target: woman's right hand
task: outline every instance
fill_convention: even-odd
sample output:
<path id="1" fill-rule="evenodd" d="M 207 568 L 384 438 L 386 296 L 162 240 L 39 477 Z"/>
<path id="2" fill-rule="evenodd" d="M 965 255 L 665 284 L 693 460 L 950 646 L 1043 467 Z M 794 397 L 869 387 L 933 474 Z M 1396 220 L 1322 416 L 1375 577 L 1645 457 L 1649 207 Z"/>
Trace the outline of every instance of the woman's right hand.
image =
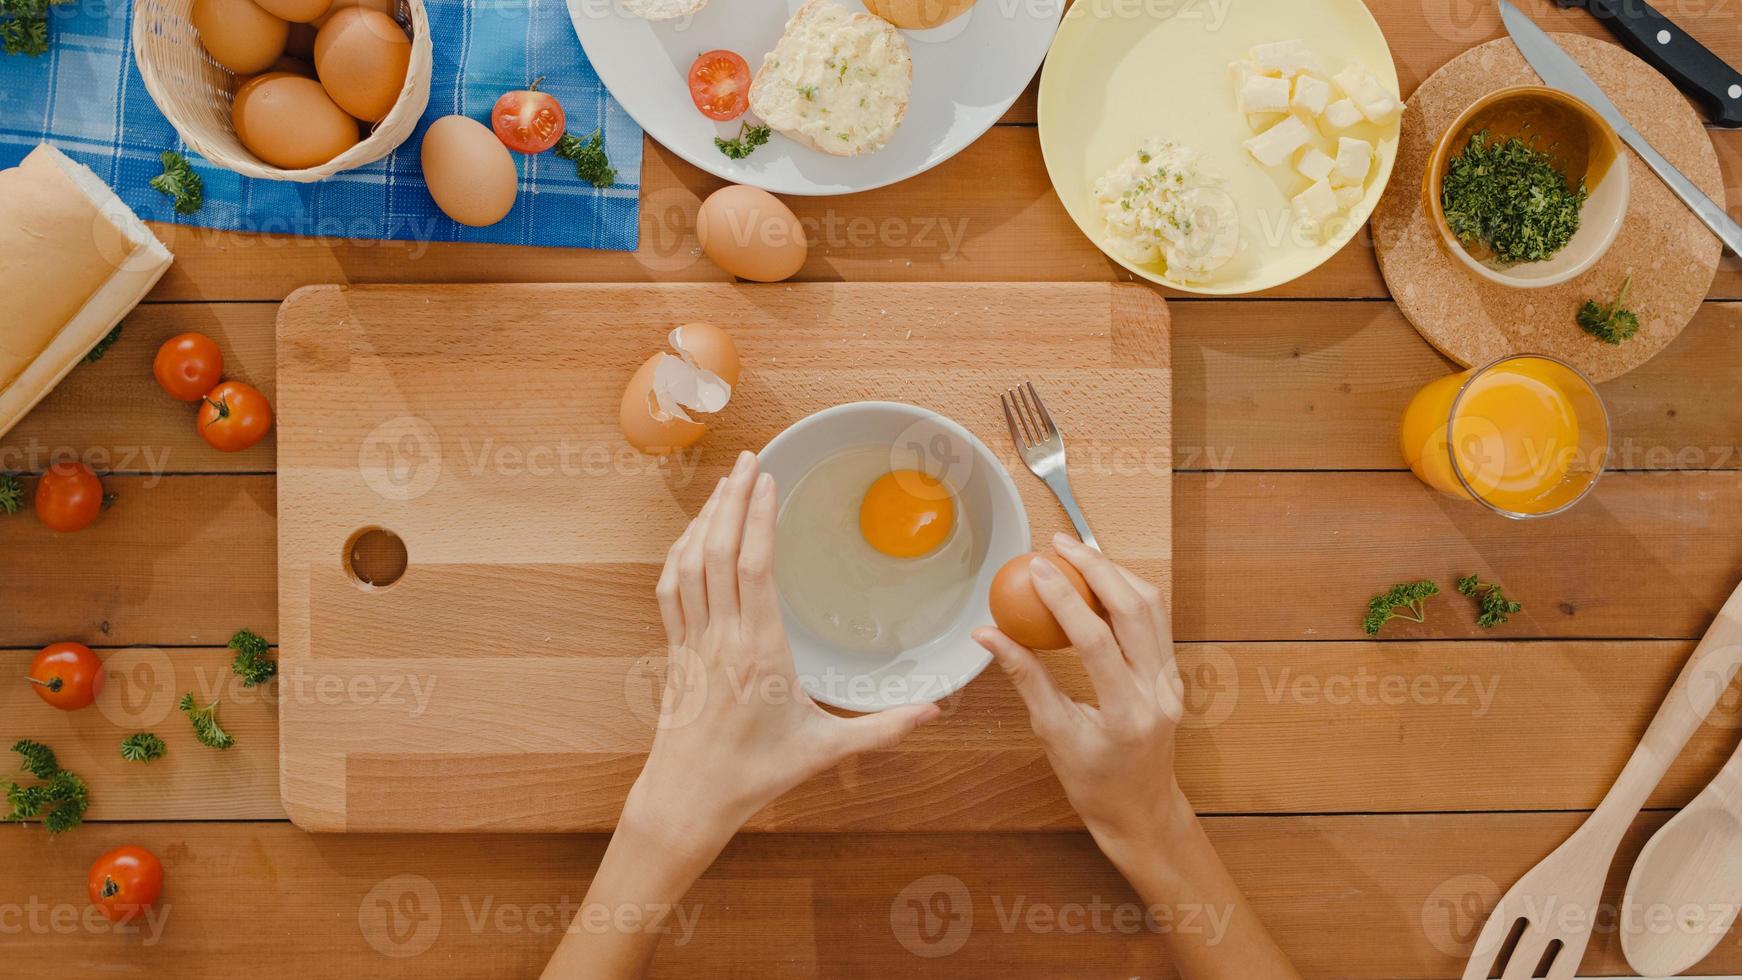
<path id="1" fill-rule="evenodd" d="M 1173 654 L 1171 627 L 1160 591 L 1075 538 L 1060 534 L 1053 540 L 1058 553 L 1078 569 L 1110 614 L 1111 623 L 1096 614 L 1047 558 L 1035 558 L 1030 566 L 1033 585 L 1077 649 L 1094 689 L 1098 706 L 1075 702 L 1064 693 L 1035 654 L 993 627 L 977 630 L 973 637 L 995 657 L 1025 701 L 1031 722 L 1070 801 L 1104 851 L 1114 858 L 1147 848 L 1191 810 L 1174 777 L 1175 728 L 1183 713 L 1183 687 Z"/>

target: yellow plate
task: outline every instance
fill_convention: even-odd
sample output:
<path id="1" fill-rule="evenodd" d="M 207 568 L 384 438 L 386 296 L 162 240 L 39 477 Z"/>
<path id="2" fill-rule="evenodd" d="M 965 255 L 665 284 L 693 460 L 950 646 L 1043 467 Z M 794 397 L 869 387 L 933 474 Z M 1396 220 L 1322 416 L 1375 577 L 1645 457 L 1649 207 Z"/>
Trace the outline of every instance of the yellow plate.
<path id="1" fill-rule="evenodd" d="M 1146 0 L 1077 0 L 1065 17 L 1046 59 L 1039 92 L 1039 135 L 1049 177 L 1073 220 L 1106 254 L 1137 275 L 1172 288 L 1203 294 L 1243 294 L 1286 283 L 1318 267 L 1354 236 L 1379 201 L 1394 165 L 1400 122 L 1380 126 L 1363 123 L 1346 134 L 1376 143 L 1377 161 L 1363 200 L 1317 233 L 1295 221 L 1291 198 L 1310 183 L 1288 166 L 1268 168 L 1255 161 L 1241 144 L 1256 133 L 1237 106 L 1228 63 L 1246 57 L 1255 44 L 1288 39 L 1303 39 L 1330 74 L 1355 61 L 1365 65 L 1391 92 L 1398 93 L 1396 70 L 1384 36 L 1361 0 L 1186 0 L 1162 4 Z M 1243 250 L 1207 282 L 1186 283 L 1169 278 L 1163 263 L 1140 265 L 1124 259 L 1104 243 L 1104 221 L 1092 190 L 1095 181 L 1156 134 L 1199 150 L 1206 170 L 1220 176 L 1240 209 Z M 1335 139 L 1320 140 L 1320 148 L 1334 150 Z"/>

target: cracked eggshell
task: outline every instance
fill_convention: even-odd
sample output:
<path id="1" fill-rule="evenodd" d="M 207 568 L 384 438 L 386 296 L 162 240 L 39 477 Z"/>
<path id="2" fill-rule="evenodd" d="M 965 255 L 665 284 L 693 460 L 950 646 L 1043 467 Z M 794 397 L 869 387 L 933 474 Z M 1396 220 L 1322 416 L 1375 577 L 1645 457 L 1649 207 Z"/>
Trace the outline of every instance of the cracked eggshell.
<path id="1" fill-rule="evenodd" d="M 651 455 L 663 455 L 685 449 L 697 442 L 707 431 L 707 422 L 699 418 L 724 409 L 741 373 L 736 346 L 726 332 L 710 324 L 693 322 L 674 329 L 667 339 L 677 354 L 657 352 L 641 365 L 627 383 L 620 406 L 620 426 L 626 440 L 639 451 Z"/>

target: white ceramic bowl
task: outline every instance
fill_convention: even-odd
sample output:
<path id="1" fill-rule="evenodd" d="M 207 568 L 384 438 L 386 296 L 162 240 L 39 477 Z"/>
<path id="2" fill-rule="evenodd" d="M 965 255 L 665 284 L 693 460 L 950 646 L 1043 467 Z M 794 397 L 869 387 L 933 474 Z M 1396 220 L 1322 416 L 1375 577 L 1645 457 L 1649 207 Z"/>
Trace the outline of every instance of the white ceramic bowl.
<path id="1" fill-rule="evenodd" d="M 968 599 L 947 628 L 936 638 L 892 657 L 845 650 L 826 642 L 798 620 L 783 600 L 783 611 L 799 679 L 806 692 L 817 701 L 848 710 L 868 713 L 902 705 L 938 701 L 963 687 L 984 669 L 991 658 L 970 636 L 971 629 L 992 624 L 987 597 L 992 577 L 1007 560 L 1030 550 L 1030 528 L 1020 495 L 1003 465 L 979 439 L 957 423 L 933 411 L 897 402 L 858 402 L 833 407 L 804 418 L 775 437 L 759 454 L 761 470 L 774 475 L 781 507 L 794 484 L 821 461 L 839 452 L 869 445 L 889 447 L 892 469 L 918 469 L 944 480 L 957 491 L 957 504 L 979 531 L 974 562 L 976 581 Z"/>

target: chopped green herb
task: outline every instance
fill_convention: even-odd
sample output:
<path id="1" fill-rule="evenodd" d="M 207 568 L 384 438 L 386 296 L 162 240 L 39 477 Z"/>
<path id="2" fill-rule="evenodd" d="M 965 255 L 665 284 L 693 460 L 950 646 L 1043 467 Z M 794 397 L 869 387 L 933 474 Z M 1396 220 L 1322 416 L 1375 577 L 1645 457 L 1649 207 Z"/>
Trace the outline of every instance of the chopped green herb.
<path id="1" fill-rule="evenodd" d="M 203 744 L 216 749 L 229 749 L 234 743 L 233 738 L 220 727 L 217 720 L 217 710 L 220 700 L 215 700 L 204 708 L 196 708 L 192 692 L 183 695 L 178 705 L 180 710 L 188 714 L 197 739 Z"/>
<path id="2" fill-rule="evenodd" d="M 1579 229 L 1581 208 L 1588 193 L 1582 179 L 1572 188 L 1551 162 L 1551 157 L 1517 136 L 1493 143 L 1485 130 L 1472 135 L 1466 148 L 1452 160 L 1444 179 L 1441 202 L 1449 228 L 1467 246 L 1482 244 L 1502 263 L 1545 260 L 1560 251 Z"/>
<path id="3" fill-rule="evenodd" d="M 1507 599 L 1499 584 L 1481 582 L 1475 573 L 1457 580 L 1456 587 L 1460 594 L 1477 600 L 1479 605 L 1478 626 L 1484 629 L 1491 629 L 1508 621 L 1509 616 L 1522 611 L 1521 603 Z"/>
<path id="4" fill-rule="evenodd" d="M 166 151 L 159 156 L 164 172 L 148 180 L 149 185 L 172 199 L 175 212 L 179 214 L 190 215 L 198 211 L 203 202 L 203 181 L 183 156 L 173 151 Z"/>
<path id="5" fill-rule="evenodd" d="M 1384 625 L 1392 619 L 1399 618 L 1418 623 L 1425 622 L 1425 600 L 1439 593 L 1437 585 L 1430 581 L 1423 580 L 1410 583 L 1399 583 L 1370 600 L 1367 614 L 1363 621 L 1363 629 L 1370 636 L 1376 636 Z"/>
<path id="6" fill-rule="evenodd" d="M 167 748 L 164 742 L 155 734 L 147 732 L 141 732 L 129 736 L 122 741 L 120 747 L 121 756 L 127 761 L 149 762 L 164 756 Z"/>
<path id="7" fill-rule="evenodd" d="M 611 167 L 603 146 L 602 129 L 596 128 L 587 138 L 583 139 L 566 132 L 555 145 L 555 153 L 559 157 L 576 163 L 577 176 L 582 180 L 600 188 L 610 187 L 615 183 L 616 171 Z"/>
<path id="8" fill-rule="evenodd" d="M 1624 282 L 1614 301 L 1606 306 L 1587 299 L 1576 315 L 1577 322 L 1582 329 L 1601 341 L 1613 345 L 1617 345 L 1636 334 L 1640 326 L 1636 313 L 1623 307 L 1631 282 L 1630 275 Z"/>
<path id="9" fill-rule="evenodd" d="M 741 124 L 739 136 L 731 141 L 716 136 L 714 142 L 717 148 L 728 158 L 738 160 L 746 158 L 758 147 L 767 143 L 771 136 L 771 129 L 767 126 L 753 126 L 746 122 Z"/>
<path id="10" fill-rule="evenodd" d="M 266 640 L 246 629 L 235 632 L 228 645 L 235 653 L 231 666 L 233 673 L 242 678 L 244 687 L 251 687 L 264 683 L 277 673 L 277 664 L 269 655 L 269 645 Z"/>
<path id="11" fill-rule="evenodd" d="M 797 86 L 797 90 L 800 95 L 808 101 L 815 101 L 816 87 L 813 83 L 812 85 L 801 85 Z"/>
<path id="12" fill-rule="evenodd" d="M 48 10 L 51 6 L 66 2 L 66 0 L 0 0 L 0 48 L 8 54 L 36 57 L 47 52 L 49 40 Z"/>
<path id="13" fill-rule="evenodd" d="M 23 497 L 23 486 L 20 480 L 13 475 L 0 476 L 0 510 L 8 514 L 16 514 L 22 505 Z"/>
<path id="14" fill-rule="evenodd" d="M 6 797 L 10 810 L 1 820 L 8 822 L 20 822 L 41 816 L 45 827 L 52 834 L 59 834 L 79 825 L 88 806 L 88 789 L 84 781 L 74 773 L 59 768 L 54 753 L 46 746 L 30 740 L 19 740 L 12 748 L 23 758 L 23 769 L 42 782 L 27 787 L 12 781 L 6 784 Z"/>
<path id="15" fill-rule="evenodd" d="M 85 356 L 83 360 L 84 363 L 93 363 L 102 359 L 108 350 L 119 338 L 122 332 L 123 324 L 118 324 L 101 339 Z"/>

